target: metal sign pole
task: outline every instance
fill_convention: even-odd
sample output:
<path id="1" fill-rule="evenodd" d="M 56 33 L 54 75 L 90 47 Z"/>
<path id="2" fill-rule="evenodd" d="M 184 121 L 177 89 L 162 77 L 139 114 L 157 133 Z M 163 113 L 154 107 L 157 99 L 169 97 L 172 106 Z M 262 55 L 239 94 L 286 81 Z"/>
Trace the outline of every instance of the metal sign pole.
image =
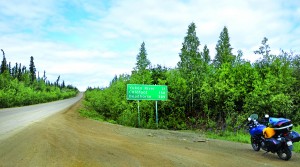
<path id="1" fill-rule="evenodd" d="M 138 101 L 138 127 L 140 127 L 140 116 L 139 103 L 139 99 Z"/>
<path id="2" fill-rule="evenodd" d="M 156 123 L 158 129 L 158 113 L 157 100 L 156 102 Z"/>

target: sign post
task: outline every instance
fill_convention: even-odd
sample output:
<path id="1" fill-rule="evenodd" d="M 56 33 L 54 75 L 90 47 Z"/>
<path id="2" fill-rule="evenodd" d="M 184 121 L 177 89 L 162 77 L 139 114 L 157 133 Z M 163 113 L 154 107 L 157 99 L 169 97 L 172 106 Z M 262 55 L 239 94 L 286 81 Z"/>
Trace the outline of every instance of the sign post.
<path id="1" fill-rule="evenodd" d="M 140 127 L 140 115 L 139 104 L 139 100 L 137 101 L 138 105 L 138 124 Z"/>
<path id="2" fill-rule="evenodd" d="M 158 112 L 157 105 L 157 101 L 155 101 L 156 107 L 156 123 L 158 129 Z"/>
<path id="3" fill-rule="evenodd" d="M 158 128 L 158 116 L 157 105 L 157 101 L 162 100 L 167 100 L 168 96 L 168 89 L 166 85 L 152 85 L 134 84 L 127 84 L 127 91 L 126 96 L 127 94 L 127 100 L 138 100 L 138 123 L 140 127 L 140 117 L 139 104 L 139 100 L 155 100 L 156 102 L 156 123 Z"/>

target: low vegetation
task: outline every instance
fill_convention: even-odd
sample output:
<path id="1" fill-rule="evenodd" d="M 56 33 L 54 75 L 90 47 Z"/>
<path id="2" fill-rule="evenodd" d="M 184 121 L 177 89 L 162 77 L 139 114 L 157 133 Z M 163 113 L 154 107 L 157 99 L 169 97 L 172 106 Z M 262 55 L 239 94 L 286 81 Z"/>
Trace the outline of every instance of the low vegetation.
<path id="1" fill-rule="evenodd" d="M 3 55 L 3 59 L 1 63 L 0 69 L 0 108 L 4 108 L 20 106 L 35 104 L 58 100 L 68 98 L 75 96 L 78 92 L 77 88 L 70 85 L 65 85 L 64 81 L 61 83 L 59 82 L 60 76 L 57 78 L 56 82 L 52 83 L 47 80 L 46 74 L 45 70 L 43 77 L 37 76 L 33 57 L 30 57 L 30 62 L 29 71 L 25 66 L 21 66 L 21 64 L 16 63 L 14 67 L 11 66 L 11 63 L 7 63 L 4 51 L 2 50 Z"/>
<path id="2" fill-rule="evenodd" d="M 262 116 L 266 113 L 274 117 L 285 117 L 291 119 L 295 125 L 300 121 L 300 56 L 292 52 L 286 52 L 282 50 L 278 55 L 272 54 L 267 38 L 263 38 L 261 45 L 254 53 L 259 55 L 261 58 L 254 62 L 243 59 L 243 52 L 239 49 L 236 54 L 233 54 L 227 27 L 223 28 L 216 46 L 216 54 L 211 56 L 206 44 L 200 52 L 200 42 L 196 34 L 196 25 L 192 22 L 188 27 L 187 33 L 182 44 L 182 48 L 179 54 L 180 60 L 175 68 L 169 68 L 158 65 L 152 65 L 148 58 L 144 41 L 137 56 L 136 64 L 131 74 L 124 74 L 114 77 L 109 86 L 105 88 L 89 88 L 85 94 L 85 99 L 86 115 L 90 112 L 94 117 L 98 117 L 104 120 L 114 122 L 122 125 L 147 128 L 157 128 L 155 121 L 155 102 L 151 101 L 140 101 L 139 105 L 141 113 L 140 125 L 138 124 L 137 113 L 137 101 L 130 101 L 126 100 L 126 84 L 135 84 L 168 85 L 168 101 L 158 101 L 159 121 L 158 128 L 181 130 L 194 129 L 200 129 L 206 131 L 209 136 L 213 138 L 218 138 L 240 142 L 249 143 L 249 135 L 245 130 L 245 124 L 247 119 L 251 114 L 255 113 Z M 299 152 L 299 147 L 296 143 L 295 150 Z M 299 132 L 300 128 L 294 128 Z M 215 57 L 212 61 L 210 57 Z"/>
<path id="3" fill-rule="evenodd" d="M 194 23 L 190 23 L 187 33 L 182 44 L 182 48 L 179 54 L 180 60 L 175 68 L 169 68 L 158 65 L 152 65 L 147 56 L 145 43 L 143 42 L 137 57 L 136 65 L 130 74 L 124 74 L 114 77 L 108 87 L 104 88 L 89 88 L 85 94 L 85 105 L 88 111 L 97 112 L 105 120 L 113 120 L 117 123 L 129 126 L 138 127 L 137 110 L 137 101 L 130 101 L 126 99 L 126 84 L 135 84 L 167 85 L 168 89 L 168 100 L 158 102 L 159 122 L 158 128 L 183 130 L 181 129 L 202 129 L 214 131 L 231 131 L 233 132 L 245 129 L 245 122 L 250 114 L 257 113 L 260 117 L 266 113 L 274 117 L 284 117 L 292 119 L 293 123 L 296 124 L 300 121 L 300 56 L 291 52 L 282 51 L 277 55 L 271 54 L 267 38 L 263 38 L 261 45 L 254 53 L 260 55 L 260 59 L 252 63 L 243 59 L 243 54 L 241 50 L 234 54 L 231 45 L 228 30 L 225 26 L 220 34 L 220 38 L 216 45 L 216 55 L 212 61 L 209 49 L 204 44 L 203 51 L 199 50 L 200 42 L 196 34 L 196 27 Z M 155 119 L 155 101 L 139 101 L 141 120 L 140 127 L 147 128 L 156 128 Z"/>

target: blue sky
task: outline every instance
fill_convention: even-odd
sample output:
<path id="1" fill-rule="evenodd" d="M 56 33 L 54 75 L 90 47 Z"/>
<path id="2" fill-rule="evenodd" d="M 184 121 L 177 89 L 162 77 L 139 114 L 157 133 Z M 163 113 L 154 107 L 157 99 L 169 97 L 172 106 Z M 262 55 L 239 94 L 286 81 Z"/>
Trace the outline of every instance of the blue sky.
<path id="1" fill-rule="evenodd" d="M 125 73 L 130 74 L 135 65 L 136 59 L 141 43 L 145 42 L 149 60 L 155 65 L 159 64 L 174 68 L 179 60 L 179 54 L 189 23 L 194 22 L 197 27 L 197 35 L 201 43 L 200 50 L 206 44 L 210 50 L 212 59 L 215 53 L 215 47 L 223 27 L 227 26 L 234 55 L 239 50 L 243 50 L 244 58 L 253 62 L 260 58 L 252 52 L 259 47 L 263 37 L 267 37 L 272 51 L 275 55 L 281 49 L 288 51 L 300 52 L 300 0 L 263 0 L 247 0 L 241 1 L 229 0 L 111 0 L 13 0 L 0 0 L 1 5 L 0 16 L 0 48 L 5 51 L 7 60 L 13 64 L 17 62 L 28 67 L 30 56 L 33 56 L 36 67 L 40 74 L 45 70 L 49 80 L 54 82 L 59 74 L 66 84 L 71 84 L 84 91 L 88 86 L 95 87 L 106 87 L 114 76 Z"/>

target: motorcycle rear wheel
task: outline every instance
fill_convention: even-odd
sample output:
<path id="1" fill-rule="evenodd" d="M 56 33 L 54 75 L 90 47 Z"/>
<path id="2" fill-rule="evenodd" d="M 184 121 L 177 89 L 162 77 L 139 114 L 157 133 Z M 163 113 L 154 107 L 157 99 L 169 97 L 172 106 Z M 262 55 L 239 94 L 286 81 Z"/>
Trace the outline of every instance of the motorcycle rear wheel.
<path id="1" fill-rule="evenodd" d="M 278 157 L 283 160 L 287 161 L 291 158 L 292 154 L 291 150 L 287 147 L 284 147 L 282 148 L 278 151 L 277 152 Z"/>
<path id="2" fill-rule="evenodd" d="M 251 138 L 251 145 L 254 151 L 259 151 L 260 149 L 261 148 L 259 143 L 255 141 L 255 140 L 252 136 Z"/>

